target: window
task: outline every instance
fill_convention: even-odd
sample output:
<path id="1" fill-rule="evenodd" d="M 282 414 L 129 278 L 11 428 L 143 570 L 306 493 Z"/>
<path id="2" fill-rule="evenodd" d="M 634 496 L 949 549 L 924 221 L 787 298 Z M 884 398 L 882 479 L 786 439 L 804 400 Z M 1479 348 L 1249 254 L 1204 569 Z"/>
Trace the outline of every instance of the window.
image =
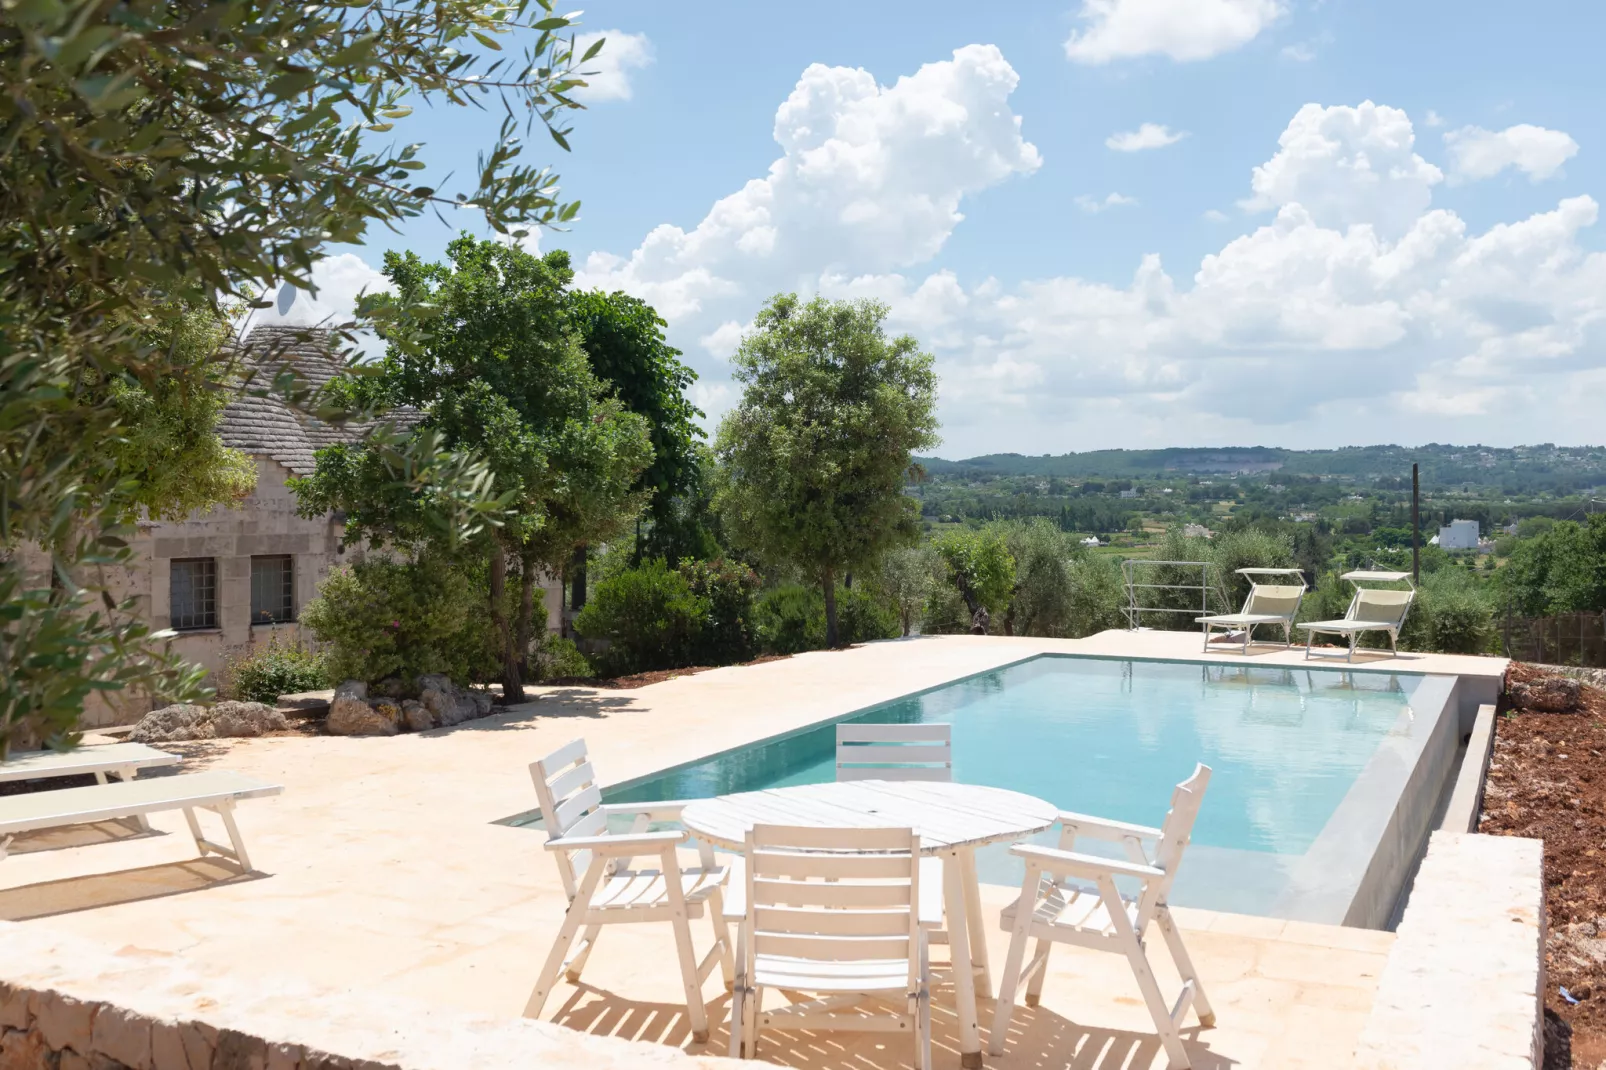
<path id="1" fill-rule="evenodd" d="M 217 627 L 217 570 L 215 558 L 176 559 L 171 562 L 170 583 L 170 626 L 177 630 L 211 629 Z"/>
<path id="2" fill-rule="evenodd" d="M 251 619 L 253 624 L 262 623 L 288 622 L 294 619 L 293 582 L 293 558 L 289 555 L 253 556 L 251 560 Z"/>

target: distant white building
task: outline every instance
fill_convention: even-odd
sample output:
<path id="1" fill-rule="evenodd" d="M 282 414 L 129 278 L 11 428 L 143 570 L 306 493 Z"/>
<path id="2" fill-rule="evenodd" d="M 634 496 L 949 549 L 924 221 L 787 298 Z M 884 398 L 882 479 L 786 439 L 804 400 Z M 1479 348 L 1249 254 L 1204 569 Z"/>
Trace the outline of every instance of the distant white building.
<path id="1" fill-rule="evenodd" d="M 1135 488 L 1120 491 L 1118 496 L 1122 499 L 1136 499 L 1140 492 Z"/>
<path id="2" fill-rule="evenodd" d="M 1097 536 L 1091 535 L 1080 540 L 1080 545 L 1087 547 L 1097 547 L 1102 545 Z"/>
<path id="3" fill-rule="evenodd" d="M 1480 524 L 1474 520 L 1455 519 L 1447 526 L 1440 528 L 1437 543 L 1443 550 L 1477 550 L 1480 542 Z"/>
<path id="4" fill-rule="evenodd" d="M 1194 538 L 1204 538 L 1208 539 L 1213 537 L 1213 532 L 1203 525 L 1195 523 L 1190 523 L 1184 526 L 1183 533 L 1185 537 Z"/>

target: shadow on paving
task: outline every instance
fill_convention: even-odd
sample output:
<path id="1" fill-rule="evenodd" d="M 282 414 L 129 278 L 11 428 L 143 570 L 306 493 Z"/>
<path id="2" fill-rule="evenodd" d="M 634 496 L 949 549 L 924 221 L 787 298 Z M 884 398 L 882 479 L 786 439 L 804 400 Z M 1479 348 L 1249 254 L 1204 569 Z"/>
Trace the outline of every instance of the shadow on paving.
<path id="1" fill-rule="evenodd" d="M 1004 1056 L 984 1058 L 984 1066 L 1038 1070 L 1134 1070 L 1167 1065 L 1157 1035 L 1083 1025 L 1043 1007 L 1021 1006 L 1014 1008 Z M 693 1044 L 684 1004 L 632 1001 L 581 982 L 552 1019 L 553 1023 L 591 1034 L 680 1047 L 692 1054 L 727 1055 L 730 996 L 723 992 L 707 1003 L 711 1033 L 708 1045 Z M 902 1034 L 765 1030 L 760 1035 L 757 1060 L 803 1070 L 912 1070 L 913 1040 Z M 932 1062 L 935 1070 L 958 1068 L 960 1061 L 957 1019 L 952 1007 L 952 990 L 937 986 L 932 1015 Z M 1202 1031 L 1197 1025 L 1181 1031 L 1195 1070 L 1225 1070 L 1236 1061 L 1212 1052 L 1198 1040 Z M 984 1049 L 994 1004 L 985 998 L 980 1005 Z"/>
<path id="2" fill-rule="evenodd" d="M 208 857 L 114 872 L 59 879 L 0 891 L 0 920 L 21 921 L 176 895 L 226 884 L 262 879 L 270 875 L 257 872 L 245 873 L 235 863 Z"/>
<path id="3" fill-rule="evenodd" d="M 464 732 L 488 732 L 530 730 L 549 720 L 565 718 L 603 718 L 610 714 L 640 709 L 639 701 L 627 695 L 605 694 L 581 688 L 566 688 L 545 693 L 536 699 L 452 726 L 433 729 L 419 734 L 432 737 Z"/>

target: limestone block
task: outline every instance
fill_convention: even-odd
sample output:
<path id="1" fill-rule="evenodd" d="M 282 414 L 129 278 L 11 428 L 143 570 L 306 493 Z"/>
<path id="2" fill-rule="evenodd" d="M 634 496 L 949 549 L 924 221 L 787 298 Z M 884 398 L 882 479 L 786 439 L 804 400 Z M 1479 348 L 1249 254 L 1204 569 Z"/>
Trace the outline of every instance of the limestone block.
<path id="1" fill-rule="evenodd" d="M 327 731 L 334 735 L 395 735 L 399 730 L 399 708 L 391 707 L 396 710 L 396 717 L 387 717 L 377 712 L 367 701 L 367 686 L 360 681 L 349 680 L 336 687 L 326 724 Z"/>
<path id="2" fill-rule="evenodd" d="M 92 1050 L 91 1039 L 96 1006 L 53 991 L 35 993 L 30 1008 L 35 1019 L 34 1026 L 51 1049 L 58 1050 L 70 1047 L 83 1055 Z"/>
<path id="3" fill-rule="evenodd" d="M 265 1070 L 297 1070 L 302 1064 L 303 1048 L 300 1044 L 286 1043 L 273 1043 L 268 1045 Z"/>
<path id="4" fill-rule="evenodd" d="M 211 708 L 211 721 L 216 737 L 256 737 L 272 731 L 285 731 L 289 729 L 289 723 L 281 711 L 258 702 L 223 701 L 216 704 Z"/>
<path id="5" fill-rule="evenodd" d="M 208 1070 L 212 1067 L 214 1054 L 216 1049 L 217 1031 L 212 1027 L 203 1023 L 189 1022 L 179 1025 L 178 1030 L 189 1070 Z M 158 1070 L 168 1070 L 165 1066 Z"/>
<path id="6" fill-rule="evenodd" d="M 90 1059 L 70 1050 L 60 1052 L 59 1070 L 93 1070 L 93 1065 Z"/>
<path id="7" fill-rule="evenodd" d="M 434 727 L 436 722 L 432 714 L 417 700 L 408 699 L 401 703 L 402 718 L 408 730 L 413 731 L 424 731 Z"/>
<path id="8" fill-rule="evenodd" d="M 29 1023 L 28 1002 L 29 994 L 27 990 L 0 983 L 0 1031 L 7 1028 L 25 1029 Z"/>
<path id="9" fill-rule="evenodd" d="M 7 1030 L 0 1033 L 0 1068 L 24 1070 L 22 1068 L 47 1067 L 52 1065 L 51 1052 L 38 1031 Z"/>
<path id="10" fill-rule="evenodd" d="M 206 1061 L 198 1067 L 192 1067 L 185 1050 L 180 1025 L 174 1022 L 156 1021 L 151 1023 L 151 1064 L 154 1070 L 205 1070 L 210 1064 L 210 1051 Z"/>
<path id="11" fill-rule="evenodd" d="M 174 704 L 146 714 L 134 727 L 128 736 L 132 742 L 154 743 L 215 738 L 216 733 L 211 723 L 210 713 L 206 707 L 189 704 Z"/>
<path id="12" fill-rule="evenodd" d="M 91 1043 L 94 1052 L 111 1058 L 133 1070 L 152 1070 L 151 1022 L 114 1006 L 102 1006 L 94 1018 Z"/>

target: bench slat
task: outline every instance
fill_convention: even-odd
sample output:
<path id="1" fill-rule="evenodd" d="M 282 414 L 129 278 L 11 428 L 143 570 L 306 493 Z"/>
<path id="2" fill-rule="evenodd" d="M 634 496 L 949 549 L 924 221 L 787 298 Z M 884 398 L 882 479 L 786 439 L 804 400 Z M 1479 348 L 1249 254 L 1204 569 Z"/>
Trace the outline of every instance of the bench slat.
<path id="1" fill-rule="evenodd" d="M 214 804 L 227 800 L 239 800 L 281 794 L 284 788 L 222 769 L 182 775 L 155 777 L 99 785 L 0 797 L 0 834 L 6 834 Z"/>

